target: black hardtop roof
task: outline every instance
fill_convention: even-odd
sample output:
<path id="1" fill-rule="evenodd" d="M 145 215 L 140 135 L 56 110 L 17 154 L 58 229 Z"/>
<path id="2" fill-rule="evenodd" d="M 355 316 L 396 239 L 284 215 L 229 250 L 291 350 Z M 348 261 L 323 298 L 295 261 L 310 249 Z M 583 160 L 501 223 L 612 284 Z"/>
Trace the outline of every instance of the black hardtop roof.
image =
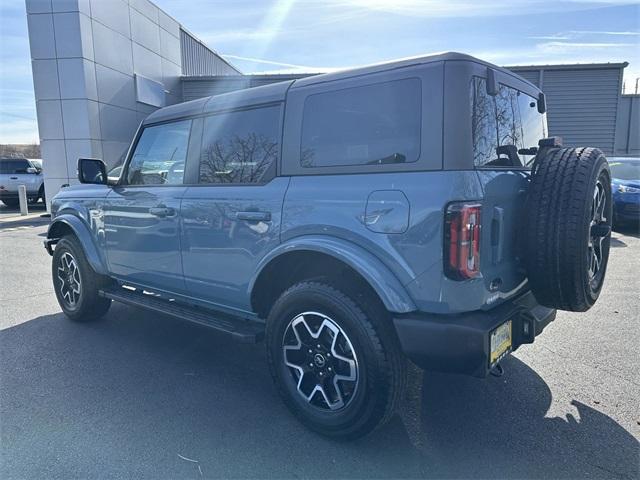
<path id="1" fill-rule="evenodd" d="M 287 91 L 291 88 L 299 88 L 346 78 L 387 71 L 410 66 L 445 61 L 467 61 L 482 64 L 500 71 L 511 76 L 516 76 L 513 72 L 466 54 L 455 52 L 445 52 L 435 54 L 411 57 L 367 66 L 346 69 L 328 73 L 311 75 L 307 77 L 279 82 L 267 85 L 249 88 L 203 98 L 162 108 L 152 113 L 143 121 L 144 125 L 212 112 L 232 109 L 255 105 L 272 103 L 284 101 Z M 537 87 L 524 79 L 516 77 L 536 89 Z"/>

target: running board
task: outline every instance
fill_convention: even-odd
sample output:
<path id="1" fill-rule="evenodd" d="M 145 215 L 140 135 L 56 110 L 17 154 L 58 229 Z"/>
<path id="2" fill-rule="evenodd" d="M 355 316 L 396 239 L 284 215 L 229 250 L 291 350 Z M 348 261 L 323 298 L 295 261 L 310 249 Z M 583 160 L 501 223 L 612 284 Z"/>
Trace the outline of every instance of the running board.
<path id="1" fill-rule="evenodd" d="M 229 334 L 236 340 L 243 343 L 256 343 L 262 340 L 264 335 L 264 325 L 258 322 L 247 320 L 239 319 L 227 314 L 211 311 L 201 308 L 189 306 L 165 299 L 154 294 L 143 293 L 138 290 L 131 290 L 120 286 L 98 291 L 99 295 L 128 305 L 140 307 L 156 312 L 165 314 L 212 328 L 219 331 Z"/>

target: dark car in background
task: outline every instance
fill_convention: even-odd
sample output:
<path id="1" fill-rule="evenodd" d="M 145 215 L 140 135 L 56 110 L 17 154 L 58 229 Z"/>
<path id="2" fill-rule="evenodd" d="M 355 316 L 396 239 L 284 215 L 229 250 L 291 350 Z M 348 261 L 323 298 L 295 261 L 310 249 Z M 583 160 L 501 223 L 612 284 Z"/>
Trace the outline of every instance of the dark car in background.
<path id="1" fill-rule="evenodd" d="M 617 158 L 615 157 L 610 159 L 610 167 L 612 175 L 613 219 L 616 226 L 632 223 L 636 225 L 640 223 L 640 158 Z"/>

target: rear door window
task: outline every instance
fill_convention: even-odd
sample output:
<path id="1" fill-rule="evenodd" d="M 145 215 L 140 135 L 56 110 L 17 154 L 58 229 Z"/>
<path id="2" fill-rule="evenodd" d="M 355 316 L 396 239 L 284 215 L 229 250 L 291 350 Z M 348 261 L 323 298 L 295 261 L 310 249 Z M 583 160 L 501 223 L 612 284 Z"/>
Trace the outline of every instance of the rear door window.
<path id="1" fill-rule="evenodd" d="M 420 155 L 421 118 L 421 82 L 417 77 L 309 95 L 304 104 L 301 142 L 300 163 L 303 168 L 363 165 L 378 165 L 416 162 Z"/>
<path id="2" fill-rule="evenodd" d="M 536 99 L 513 88 L 500 84 L 498 94 L 494 96 L 487 95 L 485 78 L 473 77 L 471 92 L 472 118 L 472 132 L 474 159 L 475 167 L 508 166 L 527 166 L 533 161 L 534 155 L 525 152 L 526 148 L 537 147 L 539 140 L 546 137 L 546 117 L 538 112 Z"/>
<path id="3" fill-rule="evenodd" d="M 281 105 L 275 105 L 212 115 L 205 119 L 202 144 L 202 154 L 200 163 L 199 180 L 200 184 L 250 184 L 263 183 L 273 176 L 279 154 L 281 130 Z"/>

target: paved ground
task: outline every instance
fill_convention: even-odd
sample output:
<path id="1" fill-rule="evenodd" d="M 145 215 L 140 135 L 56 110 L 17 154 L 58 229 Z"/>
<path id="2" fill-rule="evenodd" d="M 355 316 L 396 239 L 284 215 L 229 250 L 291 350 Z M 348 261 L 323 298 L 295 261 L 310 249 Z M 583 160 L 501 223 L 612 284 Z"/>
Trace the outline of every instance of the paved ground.
<path id="1" fill-rule="evenodd" d="M 596 307 L 582 315 L 563 313 L 532 346 L 525 346 L 504 362 L 506 373 L 502 378 L 474 379 L 414 371 L 403 412 L 385 428 L 356 443 L 335 443 L 301 428 L 280 402 L 269 376 L 262 346 L 237 345 L 219 334 L 160 315 L 115 304 L 104 321 L 91 324 L 72 324 L 59 313 L 49 278 L 50 261 L 40 244 L 47 225 L 0 224 L 0 400 L 0 478 L 199 478 L 203 477 L 318 478 L 498 478 L 640 478 L 640 377 L 640 301 L 639 296 L 640 238 L 635 232 L 615 233 L 607 285 Z"/>

